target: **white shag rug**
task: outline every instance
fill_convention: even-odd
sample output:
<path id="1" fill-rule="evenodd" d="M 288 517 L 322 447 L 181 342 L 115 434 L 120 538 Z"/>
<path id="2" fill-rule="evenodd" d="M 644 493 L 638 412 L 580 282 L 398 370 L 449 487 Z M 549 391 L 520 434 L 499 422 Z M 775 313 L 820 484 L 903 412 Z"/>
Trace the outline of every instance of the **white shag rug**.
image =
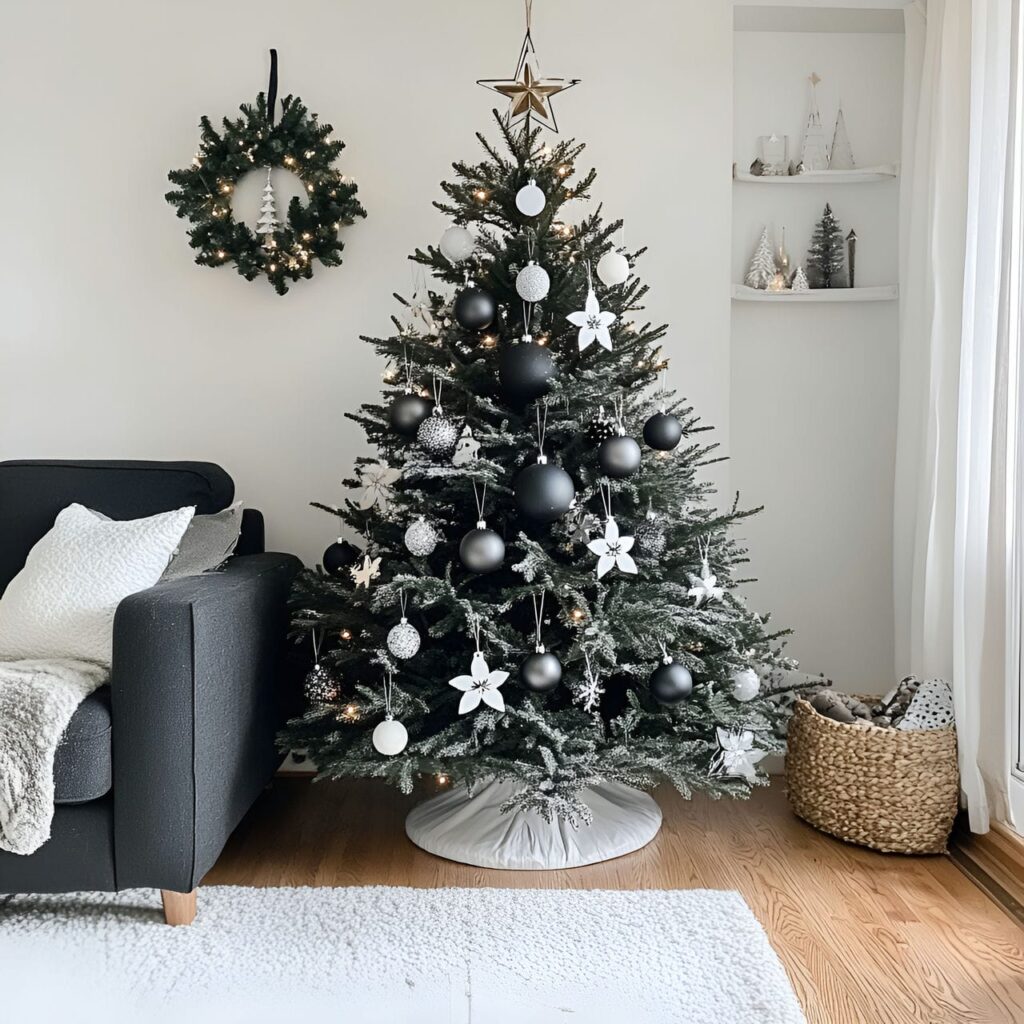
<path id="1" fill-rule="evenodd" d="M 13 1021 L 119 1024 L 126 1021 L 250 1024 L 319 1019 L 357 1024 L 623 1024 L 800 1024 L 805 1020 L 785 973 L 760 926 L 738 892 L 704 890 L 646 891 L 366 888 L 250 888 L 217 886 L 199 889 L 199 915 L 191 927 L 167 927 L 162 921 L 158 894 L 151 890 L 52 896 L 0 896 L 0 1018 Z"/>

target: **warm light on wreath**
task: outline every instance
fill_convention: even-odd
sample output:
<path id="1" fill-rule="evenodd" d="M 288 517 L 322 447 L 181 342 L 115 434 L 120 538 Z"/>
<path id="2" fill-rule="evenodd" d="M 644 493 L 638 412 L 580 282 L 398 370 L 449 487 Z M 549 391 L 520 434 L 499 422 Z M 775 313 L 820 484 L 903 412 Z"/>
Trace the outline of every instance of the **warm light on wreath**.
<path id="1" fill-rule="evenodd" d="M 290 282 L 311 277 L 316 260 L 328 267 L 341 265 L 343 245 L 339 237 L 340 228 L 367 214 L 355 196 L 358 186 L 333 166 L 345 143 L 331 138 L 332 126 L 319 123 L 296 96 L 283 98 L 279 122 L 273 119 L 276 65 L 274 60 L 269 103 L 261 92 L 254 106 L 244 104 L 239 108 L 243 116 L 232 121 L 225 117 L 219 134 L 206 116 L 201 118 L 201 143 L 190 167 L 169 172 L 168 178 L 178 188 L 166 194 L 167 201 L 176 207 L 177 215 L 192 222 L 188 234 L 197 264 L 214 267 L 232 263 L 248 281 L 264 275 L 283 296 Z M 254 230 L 234 218 L 231 201 L 238 180 L 248 172 L 265 167 L 268 172 L 259 222 Z M 293 196 L 283 217 L 277 212 L 269 170 L 280 166 L 297 176 L 303 183 L 308 201 L 305 205 Z"/>

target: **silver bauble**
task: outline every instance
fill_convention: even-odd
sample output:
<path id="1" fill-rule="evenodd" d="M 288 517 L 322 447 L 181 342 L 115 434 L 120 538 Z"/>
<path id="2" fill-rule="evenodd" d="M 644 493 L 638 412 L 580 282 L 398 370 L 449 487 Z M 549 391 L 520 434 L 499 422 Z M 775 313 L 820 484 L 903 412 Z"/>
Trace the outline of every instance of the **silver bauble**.
<path id="1" fill-rule="evenodd" d="M 410 553 L 418 557 L 425 557 L 430 555 L 434 550 L 437 544 L 438 539 L 435 529 L 421 517 L 410 524 L 405 533 L 405 544 Z"/>
<path id="2" fill-rule="evenodd" d="M 454 453 L 458 444 L 460 430 L 453 420 L 436 412 L 423 420 L 417 431 L 417 439 L 427 453 L 436 458 L 450 458 Z"/>
<path id="3" fill-rule="evenodd" d="M 405 725 L 389 717 L 376 726 L 372 735 L 372 742 L 374 747 L 378 752 L 387 756 L 395 756 L 404 750 L 408 741 L 408 734 Z"/>
<path id="4" fill-rule="evenodd" d="M 677 704 L 686 699 L 692 694 L 693 686 L 692 675 L 686 667 L 668 657 L 652 674 L 649 680 L 649 689 L 656 700 L 663 705 L 670 706 Z"/>
<path id="5" fill-rule="evenodd" d="M 529 183 L 518 190 L 515 200 L 517 209 L 526 216 L 533 217 L 538 216 L 544 209 L 546 205 L 546 197 L 544 193 L 536 184 L 535 179 L 530 179 Z"/>
<path id="6" fill-rule="evenodd" d="M 655 519 L 645 519 L 635 528 L 634 535 L 635 543 L 641 554 L 652 557 L 660 556 L 665 550 L 667 544 L 663 526 Z"/>
<path id="7" fill-rule="evenodd" d="M 598 448 L 598 460 L 602 473 L 611 478 L 623 478 L 632 475 L 640 466 L 642 458 L 642 451 L 634 438 L 623 435 L 604 440 Z"/>
<path id="8" fill-rule="evenodd" d="M 520 667 L 520 679 L 524 687 L 532 692 L 539 693 L 546 693 L 557 687 L 562 677 L 562 665 L 556 656 L 539 647 L 537 651 L 526 657 Z"/>
<path id="9" fill-rule="evenodd" d="M 757 697 L 760 691 L 760 680 L 755 670 L 748 667 L 732 673 L 731 680 L 733 685 L 732 694 L 735 699 L 741 702 L 747 702 Z"/>
<path id="10" fill-rule="evenodd" d="M 418 630 L 404 618 L 388 632 L 387 645 L 391 654 L 398 659 L 408 659 L 412 657 L 420 650 L 421 638 Z"/>
<path id="11" fill-rule="evenodd" d="M 628 260 L 623 254 L 610 250 L 603 255 L 598 262 L 596 270 L 599 278 L 608 287 L 623 284 L 628 278 L 630 270 Z"/>
<path id="12" fill-rule="evenodd" d="M 524 301 L 534 303 L 542 301 L 548 294 L 550 286 L 550 279 L 546 270 L 531 259 L 518 273 L 516 279 L 516 290 L 518 294 Z"/>
<path id="13" fill-rule="evenodd" d="M 304 691 L 306 699 L 311 705 L 321 705 L 333 702 L 338 699 L 338 684 L 330 671 L 318 662 L 308 672 L 304 681 Z"/>
<path id="14" fill-rule="evenodd" d="M 442 234 L 439 246 L 442 255 L 452 263 L 459 263 L 466 259 L 473 253 L 475 246 L 475 239 L 471 232 L 461 225 L 452 225 Z"/>
<path id="15" fill-rule="evenodd" d="M 468 532 L 461 541 L 459 551 L 460 558 L 466 568 L 475 573 L 488 573 L 497 569 L 502 565 L 505 555 L 505 545 L 503 539 L 494 531 L 487 528 L 485 522 L 479 521 L 475 529 Z"/>

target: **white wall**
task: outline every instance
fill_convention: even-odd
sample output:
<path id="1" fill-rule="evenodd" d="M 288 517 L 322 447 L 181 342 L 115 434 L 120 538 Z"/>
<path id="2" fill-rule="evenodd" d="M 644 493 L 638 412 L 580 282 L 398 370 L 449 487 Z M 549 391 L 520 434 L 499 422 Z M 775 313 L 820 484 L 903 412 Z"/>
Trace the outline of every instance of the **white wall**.
<path id="1" fill-rule="evenodd" d="M 893 659 L 893 615 L 891 585 L 892 486 L 897 386 L 897 302 L 786 306 L 735 302 L 732 311 L 731 398 L 732 482 L 747 504 L 765 504 L 767 509 L 744 529 L 751 546 L 751 571 L 760 581 L 749 588 L 752 606 L 772 610 L 775 624 L 796 629 L 789 650 L 808 672 L 825 672 L 849 689 L 880 693 L 890 685 Z M 740 170 L 748 169 L 759 134 L 788 133 L 798 150 L 807 110 L 807 76 L 813 69 L 823 77 L 817 91 L 828 140 L 841 96 L 855 159 L 860 166 L 899 160 L 903 35 L 875 33 L 741 32 L 735 33 L 734 152 Z M 858 231 L 857 285 L 889 284 L 897 281 L 897 184 L 809 186 L 734 185 L 732 279 L 740 282 L 762 226 L 784 227 L 792 261 L 803 263 L 813 224 L 829 201 L 844 228 Z"/>
<path id="2" fill-rule="evenodd" d="M 475 130 L 488 129 L 491 100 L 474 79 L 512 73 L 522 31 L 522 3 L 469 0 L 349 0 L 141 3 L 124 0 L 42 0 L 5 9 L 0 45 L 0 95 L 7 97 L 0 177 L 4 206 L 0 252 L 0 457 L 200 458 L 220 462 L 235 476 L 239 496 L 267 512 L 270 544 L 315 560 L 333 533 L 332 522 L 306 502 L 341 499 L 340 480 L 362 448 L 362 434 L 342 415 L 374 394 L 382 367 L 358 335 L 387 332 L 393 292 L 409 289 L 408 252 L 437 239 L 445 223 L 431 206 L 453 159 L 476 157 Z M 665 350 L 674 358 L 674 380 L 728 436 L 731 7 L 728 3 L 588 0 L 537 3 L 534 30 L 545 72 L 582 78 L 583 84 L 556 102 L 563 131 L 585 140 L 599 176 L 594 196 L 627 221 L 626 243 L 651 247 L 640 269 L 652 286 L 648 315 L 675 323 Z M 266 86 L 269 46 L 279 49 L 282 93 L 297 92 L 348 144 L 341 167 L 356 178 L 370 217 L 347 231 L 344 268 L 321 270 L 281 299 L 265 284 L 193 265 L 181 222 L 163 199 L 168 169 L 187 165 L 196 148 L 198 116 L 229 114 Z"/>

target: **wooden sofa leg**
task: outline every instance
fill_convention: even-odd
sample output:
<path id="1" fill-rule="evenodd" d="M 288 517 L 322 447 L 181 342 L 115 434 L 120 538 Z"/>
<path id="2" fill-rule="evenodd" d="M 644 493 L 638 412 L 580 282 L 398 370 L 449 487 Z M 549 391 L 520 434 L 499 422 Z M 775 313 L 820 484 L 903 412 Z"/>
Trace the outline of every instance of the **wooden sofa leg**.
<path id="1" fill-rule="evenodd" d="M 196 915 L 197 895 L 197 890 L 193 889 L 190 893 L 181 893 L 169 890 L 161 890 L 161 894 L 166 924 L 174 926 L 181 925 L 191 925 Z"/>

